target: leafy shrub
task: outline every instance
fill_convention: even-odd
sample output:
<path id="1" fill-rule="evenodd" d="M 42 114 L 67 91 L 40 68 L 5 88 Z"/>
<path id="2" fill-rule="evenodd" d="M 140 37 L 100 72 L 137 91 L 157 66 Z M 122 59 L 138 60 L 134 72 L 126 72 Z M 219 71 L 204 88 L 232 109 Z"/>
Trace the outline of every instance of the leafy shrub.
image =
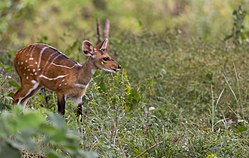
<path id="1" fill-rule="evenodd" d="M 237 46 L 245 42 L 248 42 L 249 38 L 249 30 L 246 30 L 245 25 L 246 16 L 249 16 L 249 12 L 246 7 L 246 2 L 242 3 L 233 11 L 233 23 L 232 34 L 228 36 L 227 36 L 225 40 L 232 38 L 234 44 Z"/>
<path id="2" fill-rule="evenodd" d="M 0 111 L 0 122 L 1 126 L 0 131 L 0 158 L 14 158 L 21 157 L 22 154 L 25 157 L 29 155 L 36 155 L 45 156 L 49 158 L 73 157 L 77 158 L 78 157 L 97 157 L 97 154 L 92 152 L 85 152 L 80 148 L 79 141 L 79 137 L 77 133 L 72 131 L 67 128 L 66 123 L 63 117 L 58 114 L 43 112 L 43 115 L 41 112 L 24 109 L 19 106 L 15 106 L 11 111 Z"/>

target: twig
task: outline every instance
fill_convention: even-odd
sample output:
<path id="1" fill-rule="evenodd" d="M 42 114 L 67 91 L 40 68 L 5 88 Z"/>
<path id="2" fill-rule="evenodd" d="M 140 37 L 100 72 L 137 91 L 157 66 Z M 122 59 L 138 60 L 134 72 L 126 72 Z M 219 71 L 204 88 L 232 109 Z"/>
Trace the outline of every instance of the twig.
<path id="1" fill-rule="evenodd" d="M 227 84 L 235 99 L 237 104 L 239 105 L 239 101 L 236 95 L 229 82 L 225 74 L 223 74 L 223 76 Z"/>
<path id="2" fill-rule="evenodd" d="M 150 147 L 135 157 L 135 158 L 139 158 L 140 157 L 150 150 L 154 148 L 163 143 L 163 141 L 162 141 L 160 142 L 159 142 Z"/>
<path id="3" fill-rule="evenodd" d="M 236 81 L 238 93 L 239 99 L 238 97 L 240 109 L 242 114 L 242 118 L 244 119 L 244 107 L 243 106 L 241 93 L 240 88 L 240 83 L 238 74 L 236 68 L 235 64 L 233 64 L 234 68 L 235 75 L 236 77 Z"/>

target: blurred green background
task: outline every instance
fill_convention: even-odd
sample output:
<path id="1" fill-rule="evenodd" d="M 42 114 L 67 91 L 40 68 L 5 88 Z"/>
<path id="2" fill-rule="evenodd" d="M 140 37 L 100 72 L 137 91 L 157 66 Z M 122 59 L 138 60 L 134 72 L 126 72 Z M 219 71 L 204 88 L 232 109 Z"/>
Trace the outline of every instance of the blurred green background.
<path id="1" fill-rule="evenodd" d="M 244 1 L 240 0 L 178 0 L 104 0 L 73 0 L 75 1 L 61 0 L 1 0 L 0 5 L 0 15 L 1 19 L 0 26 L 0 46 L 4 47 L 20 43 L 27 44 L 35 42 L 42 36 L 46 36 L 49 40 L 62 48 L 76 39 L 85 39 L 92 38 L 96 33 L 96 17 L 102 20 L 109 18 L 111 22 L 111 38 L 119 38 L 118 34 L 125 32 L 136 34 L 141 34 L 145 32 L 153 32 L 163 34 L 170 32 L 176 32 L 180 34 L 181 38 L 185 39 L 189 39 L 193 37 L 199 37 L 209 41 L 215 39 L 223 39 L 231 32 L 233 25 L 233 11 Z M 245 29 L 249 29 L 249 19 L 247 15 L 245 22 Z M 10 42 L 10 39 L 15 39 Z"/>

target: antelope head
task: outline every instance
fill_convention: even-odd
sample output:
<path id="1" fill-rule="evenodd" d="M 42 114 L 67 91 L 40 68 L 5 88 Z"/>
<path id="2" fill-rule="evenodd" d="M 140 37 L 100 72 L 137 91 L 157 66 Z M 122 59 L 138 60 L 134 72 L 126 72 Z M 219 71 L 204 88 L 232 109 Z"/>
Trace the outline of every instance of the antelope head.
<path id="1" fill-rule="evenodd" d="M 104 41 L 100 43 L 94 48 L 92 44 L 88 41 L 83 41 L 82 46 L 82 50 L 86 56 L 88 56 L 92 59 L 93 63 L 96 67 L 97 69 L 101 69 L 108 72 L 114 72 L 114 73 L 120 70 L 121 68 L 121 67 L 108 53 L 107 49 L 108 43 L 108 39 L 105 39 Z"/>

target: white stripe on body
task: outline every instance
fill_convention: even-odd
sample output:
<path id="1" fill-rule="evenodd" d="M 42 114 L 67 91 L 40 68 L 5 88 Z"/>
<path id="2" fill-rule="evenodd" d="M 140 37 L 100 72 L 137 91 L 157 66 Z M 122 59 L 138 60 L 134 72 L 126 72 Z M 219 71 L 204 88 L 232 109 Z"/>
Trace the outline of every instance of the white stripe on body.
<path id="1" fill-rule="evenodd" d="M 41 78 L 43 78 L 49 80 L 55 80 L 66 77 L 68 74 L 66 75 L 60 75 L 54 78 L 50 78 L 46 76 L 42 75 L 38 76 Z"/>
<path id="2" fill-rule="evenodd" d="M 42 75 L 44 73 L 45 69 L 48 64 L 49 61 L 53 55 L 58 53 L 59 52 L 55 52 L 51 54 L 47 60 L 44 66 L 43 67 Z"/>
<path id="3" fill-rule="evenodd" d="M 49 48 L 47 47 L 43 47 L 39 53 L 39 57 L 38 61 L 37 70 L 40 68 L 40 64 L 43 52 L 44 52 L 46 48 Z"/>
<path id="4" fill-rule="evenodd" d="M 76 66 L 81 64 L 78 64 L 78 63 L 74 65 L 71 67 L 66 66 L 62 65 L 54 64 L 56 63 L 50 63 L 54 66 L 70 69 L 72 69 Z"/>
<path id="5" fill-rule="evenodd" d="M 47 67 L 48 70 L 49 68 L 54 61 L 63 54 L 60 54 L 54 58 Z"/>
<path id="6" fill-rule="evenodd" d="M 34 80 L 30 81 L 35 85 L 30 89 L 29 90 L 24 97 L 20 97 L 17 104 L 20 104 L 22 100 L 28 96 L 32 91 L 38 88 L 39 84 L 39 83 Z M 25 102 L 22 104 L 25 106 L 27 102 L 28 98 L 27 98 Z"/>
<path id="7" fill-rule="evenodd" d="M 35 46 L 33 45 L 29 46 L 31 47 L 30 54 L 30 58 L 32 58 L 34 50 L 35 50 Z"/>
<path id="8" fill-rule="evenodd" d="M 76 63 L 78 63 L 73 60 L 69 58 L 63 53 L 55 48 L 49 45 L 46 46 L 51 47 L 49 48 L 53 49 L 59 53 L 66 57 L 72 62 L 75 64 Z"/>
<path id="9" fill-rule="evenodd" d="M 50 55 L 45 64 L 43 68 L 42 74 L 47 74 L 47 72 L 44 72 L 49 69 L 51 65 L 52 65 L 65 68 L 72 69 L 77 65 L 81 66 L 82 65 L 77 62 L 67 57 L 66 55 L 59 51 L 55 48 L 51 46 L 47 45 L 45 45 L 46 47 L 44 48 L 48 48 L 52 49 L 58 53 L 60 53 L 49 63 L 48 64 L 50 57 L 51 59 L 52 55 Z M 61 56 L 63 56 L 67 58 L 66 60 L 69 60 L 75 64 L 71 67 L 66 66 L 57 64 L 54 63 L 56 59 L 60 57 Z M 39 68 L 40 60 L 39 60 L 38 64 L 38 68 Z M 55 54 L 54 52 L 53 54 Z"/>
<path id="10" fill-rule="evenodd" d="M 25 52 L 23 51 L 27 48 L 26 47 L 22 49 L 17 52 L 21 54 L 23 52 Z"/>

